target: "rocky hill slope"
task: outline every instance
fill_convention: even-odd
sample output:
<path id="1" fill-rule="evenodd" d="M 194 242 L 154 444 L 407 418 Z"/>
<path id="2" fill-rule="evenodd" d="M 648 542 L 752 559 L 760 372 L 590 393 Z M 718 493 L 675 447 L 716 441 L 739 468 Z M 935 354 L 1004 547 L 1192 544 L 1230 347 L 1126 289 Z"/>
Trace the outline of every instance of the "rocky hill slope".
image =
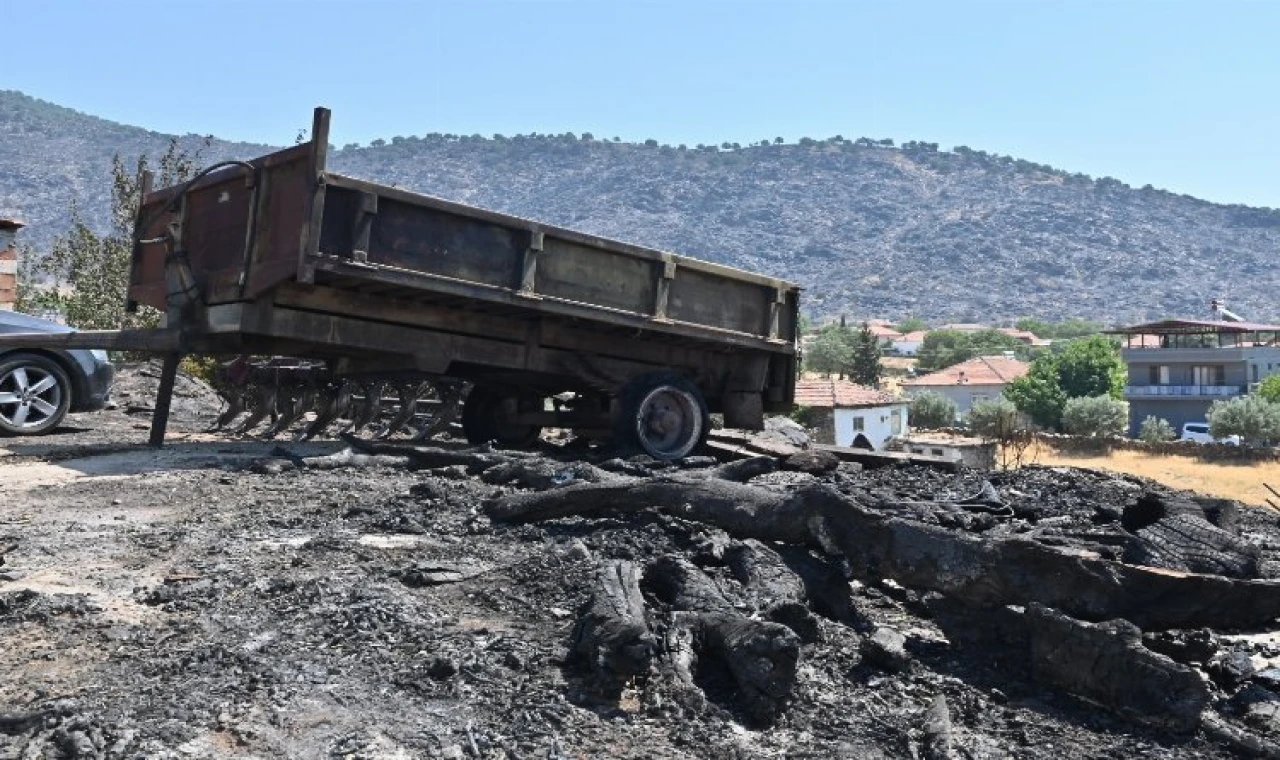
<path id="1" fill-rule="evenodd" d="M 942 321 L 994 321 L 1029 315 L 1051 318 L 1078 316 L 1114 323 L 1161 316 L 1199 314 L 1211 297 L 1225 297 L 1234 310 L 1258 320 L 1280 318 L 1280 308 L 1270 291 L 1273 260 L 1280 247 L 1280 210 L 1220 205 L 1147 187 L 1138 190 L 1111 178 L 1096 179 L 961 146 L 947 151 L 929 143 L 837 138 L 744 146 L 708 147 L 626 143 L 571 134 L 488 138 L 436 134 L 335 150 L 330 165 L 339 171 L 435 195 L 794 279 L 807 288 L 805 307 L 812 314 L 916 316 Z M 170 136 L 94 118 L 13 92 L 0 92 L 0 212 L 17 213 L 33 225 L 24 238 L 39 250 L 66 227 L 72 202 L 94 223 L 105 223 L 110 156 L 162 153 Z M 266 147 L 211 140 L 201 158 L 249 157 Z M 195 148 L 203 140 L 187 135 L 182 144 Z"/>

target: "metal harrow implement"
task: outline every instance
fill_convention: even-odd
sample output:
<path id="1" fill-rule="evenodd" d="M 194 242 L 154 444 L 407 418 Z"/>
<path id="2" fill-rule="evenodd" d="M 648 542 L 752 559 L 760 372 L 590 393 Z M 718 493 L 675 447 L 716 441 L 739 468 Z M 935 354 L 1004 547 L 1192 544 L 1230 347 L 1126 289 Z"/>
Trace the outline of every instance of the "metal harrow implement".
<path id="1" fill-rule="evenodd" d="M 218 368 L 212 384 L 225 406 L 210 431 L 224 430 L 236 435 L 252 435 L 269 440 L 286 434 L 295 441 L 345 434 L 383 439 L 406 432 L 413 441 L 426 440 L 447 429 L 459 416 L 466 389 L 466 382 L 405 372 L 343 376 L 335 374 L 326 364 L 283 358 L 256 360 L 242 356 Z"/>

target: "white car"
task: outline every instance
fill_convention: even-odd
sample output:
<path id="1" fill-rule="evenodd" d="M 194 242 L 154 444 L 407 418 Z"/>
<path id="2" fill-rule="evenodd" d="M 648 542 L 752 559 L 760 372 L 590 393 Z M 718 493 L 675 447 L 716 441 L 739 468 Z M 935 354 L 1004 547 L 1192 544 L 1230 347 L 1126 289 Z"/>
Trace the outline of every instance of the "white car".
<path id="1" fill-rule="evenodd" d="M 1215 439 L 1210 433 L 1210 427 L 1208 422 L 1192 422 L 1183 424 L 1180 440 L 1201 443 L 1223 443 L 1231 445 L 1238 445 L 1242 442 L 1240 436 L 1233 435 Z"/>

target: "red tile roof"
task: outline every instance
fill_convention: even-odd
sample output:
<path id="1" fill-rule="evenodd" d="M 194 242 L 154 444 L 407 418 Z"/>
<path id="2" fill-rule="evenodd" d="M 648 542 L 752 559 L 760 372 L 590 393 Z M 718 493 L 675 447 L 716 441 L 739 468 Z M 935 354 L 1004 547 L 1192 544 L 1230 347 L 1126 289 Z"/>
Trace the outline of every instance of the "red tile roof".
<path id="1" fill-rule="evenodd" d="M 904 386 L 918 387 L 923 386 L 997 385 L 1004 385 L 1028 373 L 1029 365 L 1019 360 L 1001 356 L 987 356 L 974 358 L 939 371 L 903 382 Z"/>
<path id="2" fill-rule="evenodd" d="M 819 380 L 799 380 L 796 386 L 795 403 L 802 406 L 824 408 L 849 408 L 881 406 L 906 403 L 905 401 L 885 392 L 865 386 L 858 385 L 846 380 L 823 379 Z"/>
<path id="3" fill-rule="evenodd" d="M 889 326 L 868 323 L 868 328 L 873 336 L 882 339 L 900 339 L 903 335 Z"/>

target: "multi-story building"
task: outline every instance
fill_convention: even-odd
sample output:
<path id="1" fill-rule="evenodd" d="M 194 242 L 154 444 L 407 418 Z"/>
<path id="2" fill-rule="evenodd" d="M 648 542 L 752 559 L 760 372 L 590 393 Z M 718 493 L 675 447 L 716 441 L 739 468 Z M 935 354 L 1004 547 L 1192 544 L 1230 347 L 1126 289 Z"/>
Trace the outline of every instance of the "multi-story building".
<path id="1" fill-rule="evenodd" d="M 1204 421 L 1211 404 L 1215 401 L 1245 394 L 1265 377 L 1280 371 L 1280 326 L 1236 321 L 1187 320 L 1179 319 L 1154 322 L 1109 331 L 1122 337 L 1121 355 L 1128 366 L 1128 380 L 1123 397 L 1129 404 L 1130 435 L 1136 435 L 1147 415 L 1163 418 L 1180 431 L 1184 423 Z"/>

